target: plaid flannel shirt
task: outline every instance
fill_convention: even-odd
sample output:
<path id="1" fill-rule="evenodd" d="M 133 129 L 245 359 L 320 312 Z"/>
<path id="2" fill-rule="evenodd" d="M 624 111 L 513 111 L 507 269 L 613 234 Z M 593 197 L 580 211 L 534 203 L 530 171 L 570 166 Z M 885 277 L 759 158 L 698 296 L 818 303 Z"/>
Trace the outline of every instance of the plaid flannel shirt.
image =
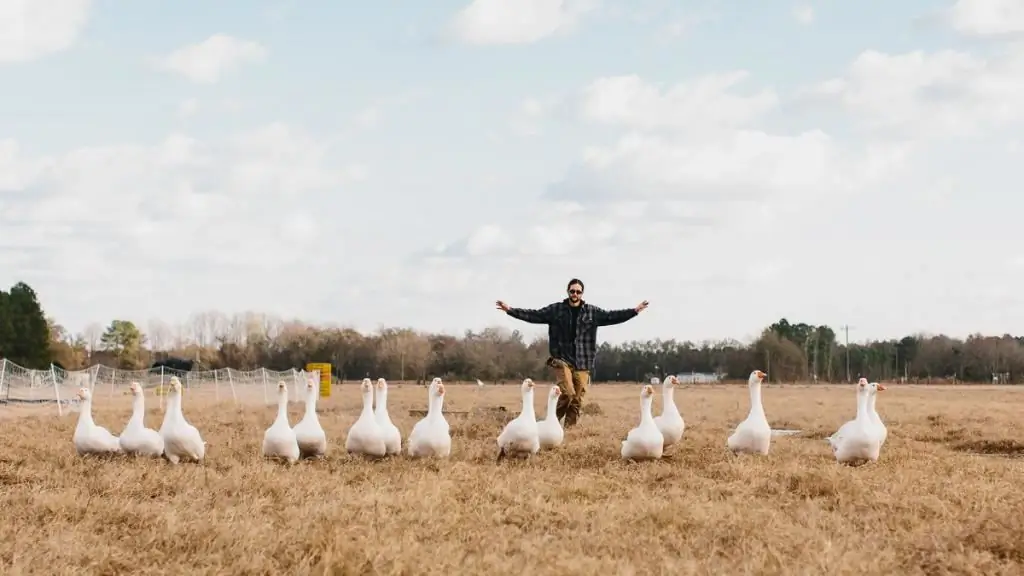
<path id="1" fill-rule="evenodd" d="M 635 309 L 605 310 L 582 301 L 577 322 L 573 326 L 571 308 L 568 298 L 560 302 L 554 303 L 540 309 L 509 308 L 507 314 L 512 317 L 530 323 L 548 325 L 549 351 L 552 358 L 560 359 L 568 363 L 573 369 L 590 371 L 594 367 L 597 351 L 597 328 L 626 322 L 639 314 Z"/>

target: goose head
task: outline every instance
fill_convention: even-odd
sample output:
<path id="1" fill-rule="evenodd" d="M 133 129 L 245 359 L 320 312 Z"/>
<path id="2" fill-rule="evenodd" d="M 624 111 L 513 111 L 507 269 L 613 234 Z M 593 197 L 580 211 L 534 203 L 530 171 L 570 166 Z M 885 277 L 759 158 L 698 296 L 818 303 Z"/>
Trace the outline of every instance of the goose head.
<path id="1" fill-rule="evenodd" d="M 372 381 L 368 378 L 364 378 L 362 382 L 360 387 L 363 394 L 368 393 L 366 392 L 372 393 L 374 388 Z"/>
<path id="2" fill-rule="evenodd" d="M 680 383 L 676 375 L 671 375 L 667 377 L 666 381 L 666 385 L 670 387 L 674 387 L 679 386 Z"/>
<path id="3" fill-rule="evenodd" d="M 91 393 L 89 389 L 84 387 L 80 387 L 77 393 L 78 398 L 84 401 L 87 401 L 91 399 Z"/>
<path id="4" fill-rule="evenodd" d="M 176 377 L 171 377 L 170 384 L 170 388 L 172 393 L 180 393 L 182 387 L 180 380 Z"/>
<path id="5" fill-rule="evenodd" d="M 525 394 L 532 391 L 535 385 L 532 379 L 528 378 L 523 381 L 521 387 L 521 391 Z"/>
<path id="6" fill-rule="evenodd" d="M 866 378 L 860 378 L 857 384 L 856 391 L 858 396 L 864 396 L 869 394 L 871 387 Z"/>
<path id="7" fill-rule="evenodd" d="M 376 386 L 377 390 L 386 391 L 388 386 L 386 380 L 383 378 L 378 378 L 376 382 Z"/>
<path id="8" fill-rule="evenodd" d="M 287 394 L 287 384 L 283 381 L 279 381 L 277 385 L 278 394 L 280 395 L 283 394 Z"/>
<path id="9" fill-rule="evenodd" d="M 313 379 L 309 379 L 306 384 L 306 389 L 307 393 L 311 393 L 316 387 L 317 382 Z"/>
<path id="10" fill-rule="evenodd" d="M 129 388 L 130 393 L 134 396 L 138 396 L 142 395 L 142 389 L 141 385 L 137 382 L 134 381 L 130 383 Z"/>
<path id="11" fill-rule="evenodd" d="M 869 393 L 873 395 L 878 392 L 887 390 L 885 386 L 876 382 L 870 382 L 867 386 Z"/>
<path id="12" fill-rule="evenodd" d="M 559 387 L 557 385 L 553 385 L 550 390 L 549 394 L 549 398 L 552 399 L 556 399 L 561 395 L 561 391 Z"/>
<path id="13" fill-rule="evenodd" d="M 445 388 L 440 378 L 435 378 L 431 385 L 432 389 L 434 395 L 438 397 L 443 397 L 445 393 Z"/>
<path id="14" fill-rule="evenodd" d="M 768 375 L 762 371 L 758 369 L 753 371 L 750 375 L 748 381 L 748 385 L 752 387 L 759 386 L 762 382 Z"/>
<path id="15" fill-rule="evenodd" d="M 641 393 L 641 397 L 645 399 L 654 396 L 654 386 L 649 384 L 644 386 Z"/>

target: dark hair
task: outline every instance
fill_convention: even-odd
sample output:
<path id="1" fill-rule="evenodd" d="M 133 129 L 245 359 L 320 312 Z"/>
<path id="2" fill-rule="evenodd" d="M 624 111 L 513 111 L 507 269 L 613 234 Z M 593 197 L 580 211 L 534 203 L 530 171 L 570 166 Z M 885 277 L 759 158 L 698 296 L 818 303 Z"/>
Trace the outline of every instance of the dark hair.
<path id="1" fill-rule="evenodd" d="M 581 288 L 582 291 L 585 288 L 583 282 L 576 278 L 572 278 L 567 285 L 567 290 L 569 290 L 573 285 L 578 284 Z"/>

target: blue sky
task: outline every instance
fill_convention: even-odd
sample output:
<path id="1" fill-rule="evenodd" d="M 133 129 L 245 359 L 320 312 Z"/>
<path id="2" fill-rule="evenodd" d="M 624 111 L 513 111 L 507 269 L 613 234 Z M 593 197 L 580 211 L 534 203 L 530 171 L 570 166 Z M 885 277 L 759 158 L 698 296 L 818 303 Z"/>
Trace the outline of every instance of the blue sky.
<path id="1" fill-rule="evenodd" d="M 0 284 L 26 279 L 39 290 L 50 313 L 74 329 L 115 317 L 177 324 L 199 311 L 258 312 L 371 329 L 390 324 L 453 332 L 495 324 L 524 328 L 492 310 L 498 297 L 519 306 L 539 306 L 559 298 L 569 276 L 585 278 L 592 302 L 610 308 L 653 302 L 643 317 L 604 334 L 612 342 L 635 338 L 747 338 L 780 316 L 817 323 L 856 325 L 858 337 L 888 337 L 913 332 L 1020 332 L 1024 300 L 1015 293 L 1024 271 L 1014 227 L 1022 201 L 1013 188 L 1024 147 L 1018 135 L 1024 116 L 1024 9 L 1007 0 L 788 3 L 553 0 L 399 3 L 239 1 L 157 3 L 116 1 L 42 0 L 4 3 L 0 17 L 24 24 L 0 30 Z"/>

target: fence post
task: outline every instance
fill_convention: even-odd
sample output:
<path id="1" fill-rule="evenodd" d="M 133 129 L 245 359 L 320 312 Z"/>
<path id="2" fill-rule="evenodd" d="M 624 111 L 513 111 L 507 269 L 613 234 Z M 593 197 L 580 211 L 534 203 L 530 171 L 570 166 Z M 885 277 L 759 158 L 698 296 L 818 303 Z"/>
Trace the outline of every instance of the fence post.
<path id="1" fill-rule="evenodd" d="M 214 369 L 215 393 L 215 398 L 218 403 L 219 401 L 219 381 L 217 371 L 218 370 Z"/>
<path id="2" fill-rule="evenodd" d="M 164 385 L 164 366 L 160 366 L 160 378 L 159 393 L 158 393 L 160 405 L 161 410 L 163 410 L 164 404 L 164 396 L 165 392 Z"/>
<path id="3" fill-rule="evenodd" d="M 265 368 L 261 368 L 264 399 L 265 405 L 269 403 L 267 392 L 267 377 Z"/>
<path id="4" fill-rule="evenodd" d="M 7 360 L 4 358 L 0 360 L 0 395 L 3 395 L 4 390 L 3 385 L 5 380 Z M 9 392 L 5 397 L 5 401 L 9 400 Z"/>
<path id="5" fill-rule="evenodd" d="M 59 391 L 59 389 L 56 378 L 54 365 L 51 363 L 50 371 L 54 386 L 55 395 L 57 403 L 58 411 L 58 415 L 62 417 L 63 414 L 61 401 Z"/>
<path id="6" fill-rule="evenodd" d="M 237 405 L 237 397 L 233 380 L 232 373 L 232 368 L 227 368 L 228 379 L 233 399 L 235 405 Z"/>

